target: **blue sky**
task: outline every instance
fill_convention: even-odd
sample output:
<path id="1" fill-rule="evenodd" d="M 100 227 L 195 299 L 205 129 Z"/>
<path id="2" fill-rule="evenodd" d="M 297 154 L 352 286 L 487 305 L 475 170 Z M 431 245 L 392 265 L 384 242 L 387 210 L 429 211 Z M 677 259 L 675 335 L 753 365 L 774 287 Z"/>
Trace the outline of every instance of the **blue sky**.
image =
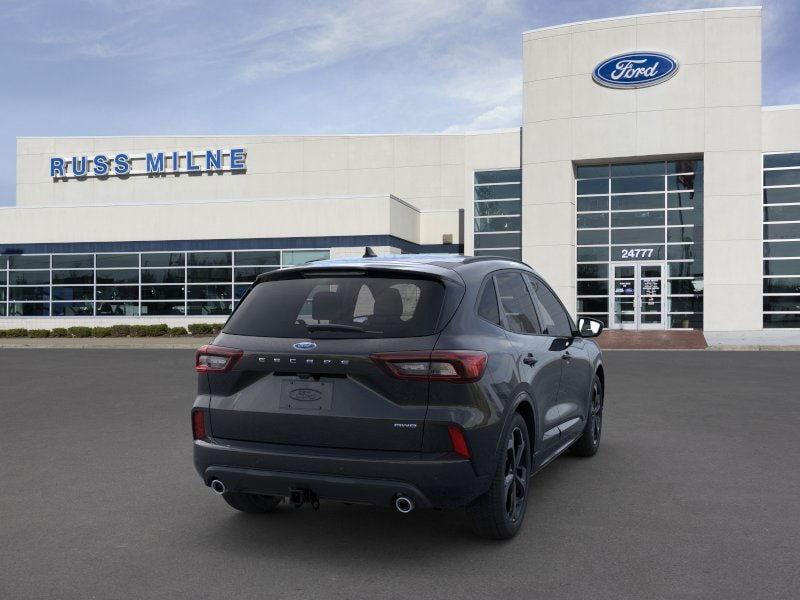
<path id="1" fill-rule="evenodd" d="M 3 55 L 0 101 L 0 204 L 14 204 L 15 136 L 429 132 L 512 127 L 521 124 L 521 32 L 535 27 L 618 15 L 702 7 L 752 5 L 754 1 L 650 0 L 430 0 L 331 2 L 274 1 L 192 2 L 181 0 L 0 1 L 0 49 Z M 800 3 L 795 0 L 765 0 L 764 7 L 763 104 L 800 104 L 800 73 L 795 60 L 800 54 Z"/>

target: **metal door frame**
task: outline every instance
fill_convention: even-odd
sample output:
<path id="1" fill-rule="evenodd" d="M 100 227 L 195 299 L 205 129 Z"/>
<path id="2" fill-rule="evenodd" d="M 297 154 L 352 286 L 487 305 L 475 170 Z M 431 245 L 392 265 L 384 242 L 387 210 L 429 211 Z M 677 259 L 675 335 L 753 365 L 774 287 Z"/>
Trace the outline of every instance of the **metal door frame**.
<path id="1" fill-rule="evenodd" d="M 666 306 L 666 281 L 667 263 L 663 261 L 618 261 L 609 263 L 609 281 L 610 285 L 609 302 L 609 329 L 637 330 L 658 330 L 667 329 Z M 661 318 L 659 323 L 642 323 L 642 295 L 641 291 L 642 279 L 641 275 L 642 267 L 657 266 L 661 269 L 660 286 L 660 295 L 661 309 L 660 314 Z M 632 323 L 621 323 L 616 321 L 615 303 L 616 295 L 616 267 L 633 267 L 633 289 L 634 317 Z"/>

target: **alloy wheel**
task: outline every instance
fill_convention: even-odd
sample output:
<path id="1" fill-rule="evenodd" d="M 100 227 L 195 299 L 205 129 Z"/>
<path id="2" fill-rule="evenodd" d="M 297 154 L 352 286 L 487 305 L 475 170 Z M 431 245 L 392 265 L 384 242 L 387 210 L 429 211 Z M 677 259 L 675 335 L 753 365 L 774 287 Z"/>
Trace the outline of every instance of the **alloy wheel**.
<path id="1" fill-rule="evenodd" d="M 508 519 L 512 522 L 516 522 L 523 513 L 525 504 L 529 470 L 529 454 L 526 450 L 525 436 L 519 427 L 515 427 L 511 433 L 507 443 L 504 483 L 505 508 Z"/>
<path id="2" fill-rule="evenodd" d="M 591 407 L 591 422 L 592 441 L 593 445 L 598 445 L 600 440 L 602 425 L 603 397 L 602 390 L 599 382 L 595 381 L 593 385 Z"/>

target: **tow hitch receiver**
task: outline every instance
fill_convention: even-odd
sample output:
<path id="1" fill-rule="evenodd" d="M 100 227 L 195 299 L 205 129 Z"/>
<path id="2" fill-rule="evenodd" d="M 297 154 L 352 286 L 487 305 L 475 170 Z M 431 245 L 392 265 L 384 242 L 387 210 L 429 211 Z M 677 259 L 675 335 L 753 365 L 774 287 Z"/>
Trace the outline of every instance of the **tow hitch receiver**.
<path id="1" fill-rule="evenodd" d="M 317 496 L 312 490 L 297 488 L 291 488 L 289 498 L 291 504 L 296 508 L 300 508 L 304 504 L 309 502 L 314 510 L 319 510 L 319 501 Z"/>

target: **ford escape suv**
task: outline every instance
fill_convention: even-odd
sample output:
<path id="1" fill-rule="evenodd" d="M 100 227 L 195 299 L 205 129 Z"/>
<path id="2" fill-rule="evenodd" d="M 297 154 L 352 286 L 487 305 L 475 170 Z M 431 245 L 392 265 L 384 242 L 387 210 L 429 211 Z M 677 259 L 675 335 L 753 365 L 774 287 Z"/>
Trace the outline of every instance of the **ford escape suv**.
<path id="1" fill-rule="evenodd" d="M 502 539 L 515 535 L 525 515 L 530 477 L 568 448 L 580 456 L 594 456 L 600 442 L 605 378 L 600 349 L 589 338 L 600 334 L 602 322 L 583 318 L 575 325 L 554 292 L 535 271 L 523 263 L 502 258 L 431 255 L 376 257 L 369 251 L 364 259 L 326 260 L 259 275 L 217 337 L 197 351 L 198 392 L 192 411 L 195 466 L 203 481 L 235 509 L 249 513 L 268 513 L 286 499 L 297 506 L 321 499 L 393 507 L 404 514 L 416 508 L 466 508 L 471 526 L 481 536 Z"/>

